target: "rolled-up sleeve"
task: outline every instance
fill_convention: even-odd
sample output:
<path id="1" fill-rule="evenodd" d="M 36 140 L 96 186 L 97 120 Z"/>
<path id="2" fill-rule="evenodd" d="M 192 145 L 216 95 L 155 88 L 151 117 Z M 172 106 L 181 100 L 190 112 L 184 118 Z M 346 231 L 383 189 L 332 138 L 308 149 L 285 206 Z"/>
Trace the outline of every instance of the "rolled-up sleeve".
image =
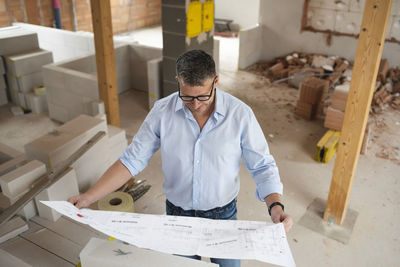
<path id="1" fill-rule="evenodd" d="M 155 105 L 148 115 L 137 133 L 134 137 L 131 144 L 126 148 L 119 160 L 124 166 L 128 168 L 133 177 L 144 169 L 153 155 L 160 147 L 160 143 L 159 122 L 158 124 L 159 116 L 158 112 L 156 105 Z"/>
<path id="2" fill-rule="evenodd" d="M 257 188 L 255 194 L 260 201 L 264 201 L 265 197 L 272 193 L 282 194 L 283 190 L 283 186 L 281 182 L 277 165 L 272 155 L 270 154 L 267 142 L 261 128 L 250 108 L 249 108 L 247 120 L 244 120 L 241 137 L 241 143 L 244 162 L 249 172 L 253 175 Z"/>

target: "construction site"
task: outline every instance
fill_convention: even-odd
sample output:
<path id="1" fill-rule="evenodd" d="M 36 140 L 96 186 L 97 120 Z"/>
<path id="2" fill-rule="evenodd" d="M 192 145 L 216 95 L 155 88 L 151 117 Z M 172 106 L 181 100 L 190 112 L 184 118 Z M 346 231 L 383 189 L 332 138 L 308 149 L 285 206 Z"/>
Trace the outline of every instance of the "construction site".
<path id="1" fill-rule="evenodd" d="M 100 266 L 243 266 L 400 266 L 400 55 L 400 0 L 308 0 L 298 1 L 249 0 L 0 0 L 0 266 Z M 192 52 L 214 59 L 205 77 L 199 72 L 190 77 L 200 77 L 200 83 L 187 83 L 185 71 L 180 72 L 181 61 Z M 221 214 L 233 205 L 234 215 L 227 217 Z M 192 70 L 201 69 L 196 60 L 192 57 Z"/>

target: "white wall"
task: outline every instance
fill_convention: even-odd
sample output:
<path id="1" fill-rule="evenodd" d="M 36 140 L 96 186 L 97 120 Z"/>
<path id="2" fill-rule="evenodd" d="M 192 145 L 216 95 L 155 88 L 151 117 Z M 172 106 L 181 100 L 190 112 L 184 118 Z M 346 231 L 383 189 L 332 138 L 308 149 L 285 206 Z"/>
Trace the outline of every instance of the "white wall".
<path id="1" fill-rule="evenodd" d="M 215 18 L 224 19 L 232 19 L 235 21 L 232 23 L 240 25 L 240 29 L 244 29 L 253 26 L 257 24 L 259 19 L 259 14 L 260 0 L 248 0 L 244 1 L 236 0 L 215 0 Z"/>
<path id="2" fill-rule="evenodd" d="M 347 58 L 347 59 L 354 60 L 357 44 L 357 39 L 351 37 L 333 36 L 331 46 L 326 45 L 326 35 L 321 33 L 306 32 L 300 33 L 303 8 L 304 1 L 282 0 L 278 1 L 274 0 L 262 0 L 260 3 L 260 23 L 263 28 L 263 34 L 262 57 L 259 59 L 269 60 L 279 56 L 285 55 L 293 51 L 312 53 L 322 53 L 330 55 L 335 55 Z M 384 46 L 383 58 L 388 58 L 391 66 L 395 66 L 400 65 L 400 44 L 386 42 Z"/>

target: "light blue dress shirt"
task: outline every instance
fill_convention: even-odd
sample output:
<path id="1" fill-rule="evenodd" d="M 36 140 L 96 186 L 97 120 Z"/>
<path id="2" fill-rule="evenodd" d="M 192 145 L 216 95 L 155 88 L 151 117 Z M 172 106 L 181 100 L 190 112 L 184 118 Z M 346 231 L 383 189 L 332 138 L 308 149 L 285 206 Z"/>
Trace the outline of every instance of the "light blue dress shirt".
<path id="1" fill-rule="evenodd" d="M 238 195 L 240 184 L 238 173 L 243 157 L 246 167 L 253 176 L 257 186 L 256 195 L 261 201 L 268 195 L 272 193 L 282 194 L 282 186 L 275 161 L 269 150 L 266 140 L 251 108 L 238 99 L 227 93 L 216 89 L 216 98 L 215 109 L 201 131 L 196 121 L 189 110 L 176 93 L 157 101 L 138 131 L 132 142 L 119 159 L 127 167 L 133 176 L 137 174 L 145 168 L 154 153 L 161 147 L 162 169 L 164 175 L 163 190 L 168 200 L 175 205 L 187 210 L 207 210 L 226 205 Z"/>

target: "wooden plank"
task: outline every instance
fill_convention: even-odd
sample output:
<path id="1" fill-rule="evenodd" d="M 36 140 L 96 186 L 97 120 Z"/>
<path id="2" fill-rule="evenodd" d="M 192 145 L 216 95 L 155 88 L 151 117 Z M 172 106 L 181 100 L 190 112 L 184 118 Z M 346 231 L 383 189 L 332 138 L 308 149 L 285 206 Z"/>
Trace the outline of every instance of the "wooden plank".
<path id="1" fill-rule="evenodd" d="M 91 0 L 91 7 L 93 28 L 95 43 L 96 59 L 99 94 L 105 105 L 108 123 L 115 126 L 120 127 L 120 122 L 118 96 L 116 73 L 112 25 L 110 1 L 105 1 Z"/>
<path id="2" fill-rule="evenodd" d="M 378 70 L 383 48 L 384 40 L 393 0 L 367 0 L 365 6 L 353 71 L 353 74 L 347 101 L 341 137 L 331 183 L 329 195 L 326 208 L 324 215 L 325 220 L 341 225 L 345 217 L 349 198 L 361 147 L 361 145 L 367 121 Z"/>

